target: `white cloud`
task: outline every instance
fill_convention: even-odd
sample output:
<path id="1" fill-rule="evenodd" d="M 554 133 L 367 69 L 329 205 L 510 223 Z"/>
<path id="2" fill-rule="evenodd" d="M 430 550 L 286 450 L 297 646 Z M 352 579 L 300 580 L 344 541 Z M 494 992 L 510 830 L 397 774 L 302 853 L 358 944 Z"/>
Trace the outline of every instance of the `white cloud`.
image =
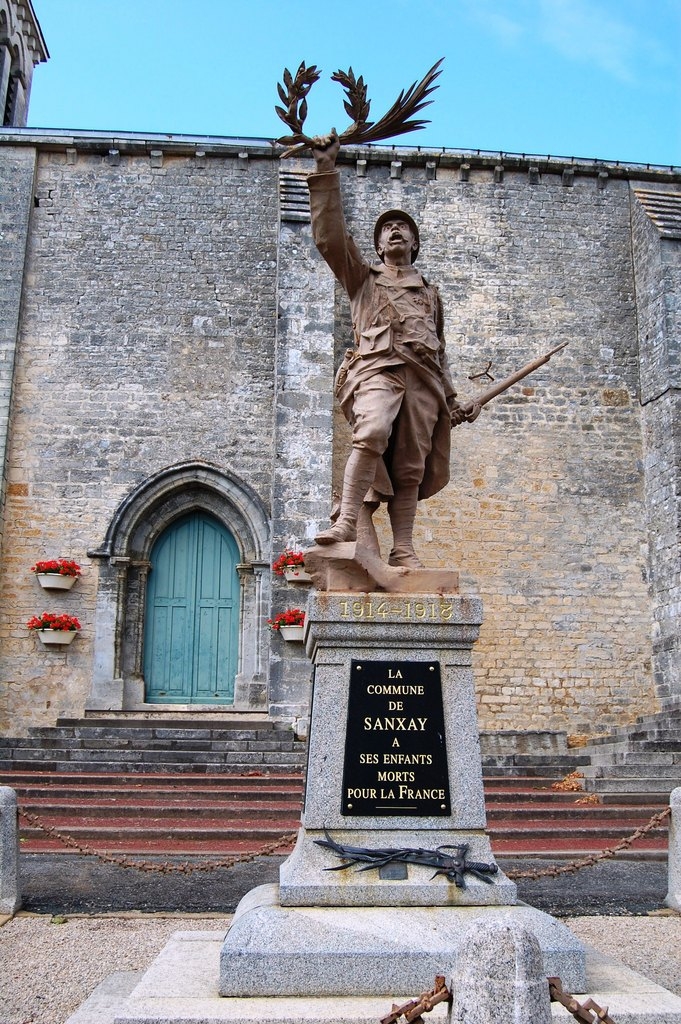
<path id="1" fill-rule="evenodd" d="M 513 45 L 524 33 L 526 29 L 522 23 L 523 12 L 513 11 L 513 15 L 520 14 L 520 18 L 511 16 L 501 8 L 513 8 L 519 6 L 513 3 L 509 4 L 500 3 L 496 0 L 460 0 L 459 7 L 465 9 L 468 15 L 484 28 L 490 31 L 505 45 Z M 524 2 L 519 5 L 524 8 Z"/>
<path id="2" fill-rule="evenodd" d="M 566 58 L 586 63 L 592 63 L 622 82 L 633 83 L 638 77 L 636 69 L 642 51 L 647 51 L 650 56 L 659 48 L 640 35 L 634 27 L 611 13 L 605 7 L 583 0 L 539 0 L 539 31 L 543 40 Z"/>

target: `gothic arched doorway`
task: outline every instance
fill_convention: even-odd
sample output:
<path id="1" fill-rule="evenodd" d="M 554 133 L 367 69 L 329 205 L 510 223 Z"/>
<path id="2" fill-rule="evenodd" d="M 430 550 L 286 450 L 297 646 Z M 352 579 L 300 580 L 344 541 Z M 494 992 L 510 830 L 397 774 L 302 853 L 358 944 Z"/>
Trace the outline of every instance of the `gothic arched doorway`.
<path id="1" fill-rule="evenodd" d="M 214 517 L 204 512 L 197 512 L 184 517 L 171 524 L 156 541 L 151 551 L 146 600 L 144 655 L 145 702 L 169 704 L 231 704 L 234 700 L 234 685 L 238 662 L 240 585 L 236 567 L 240 560 L 238 547 L 231 533 Z"/>

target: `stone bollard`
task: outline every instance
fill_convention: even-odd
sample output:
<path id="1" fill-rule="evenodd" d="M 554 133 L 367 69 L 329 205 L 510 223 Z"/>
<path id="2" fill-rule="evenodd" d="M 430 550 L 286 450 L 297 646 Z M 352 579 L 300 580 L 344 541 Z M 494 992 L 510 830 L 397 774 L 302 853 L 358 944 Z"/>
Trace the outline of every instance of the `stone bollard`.
<path id="1" fill-rule="evenodd" d="M 513 922 L 485 923 L 478 919 L 465 936 L 457 958 L 456 971 L 452 984 L 455 988 L 452 1024 L 523 1024 L 530 1021 L 534 1024 L 551 1024 L 552 1017 L 548 982 L 538 941 L 528 930 Z"/>
<path id="2" fill-rule="evenodd" d="M 17 812 L 17 800 L 15 791 L 8 787 L 0 787 L 0 915 L 12 915 L 22 906 L 19 890 L 19 838 Z"/>
<path id="3" fill-rule="evenodd" d="M 669 826 L 668 849 L 668 891 L 665 901 L 666 905 L 681 912 L 681 787 L 673 790 L 670 797 L 671 815 Z"/>

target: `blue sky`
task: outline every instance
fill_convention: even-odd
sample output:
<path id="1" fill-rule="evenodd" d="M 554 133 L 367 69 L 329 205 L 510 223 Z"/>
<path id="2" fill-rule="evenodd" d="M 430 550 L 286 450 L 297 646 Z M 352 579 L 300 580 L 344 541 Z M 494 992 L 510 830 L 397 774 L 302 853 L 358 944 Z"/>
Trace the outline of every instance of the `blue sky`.
<path id="1" fill-rule="evenodd" d="M 401 144 L 681 165 L 681 0 L 346 0 L 342 5 L 319 1 L 316 6 L 284 0 L 203 0 L 190 4 L 183 0 L 32 0 L 52 58 L 35 70 L 28 125 L 38 127 L 272 138 L 286 131 L 275 116 L 276 87 L 285 66 L 294 71 L 302 60 L 325 72 L 309 94 L 308 135 L 348 126 L 341 87 L 328 79 L 335 70 L 351 67 L 367 81 L 373 120 L 384 113 L 402 89 L 421 77 L 439 57 L 446 57 L 440 87 L 423 115 L 433 121 L 426 129 L 396 141 Z"/>

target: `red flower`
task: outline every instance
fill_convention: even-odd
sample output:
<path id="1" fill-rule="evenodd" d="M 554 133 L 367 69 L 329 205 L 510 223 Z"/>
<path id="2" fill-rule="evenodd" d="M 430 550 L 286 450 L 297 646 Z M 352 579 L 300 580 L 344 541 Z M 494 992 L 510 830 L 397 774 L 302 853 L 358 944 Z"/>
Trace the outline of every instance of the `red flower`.
<path id="1" fill-rule="evenodd" d="M 52 560 L 38 561 L 35 565 L 31 567 L 31 572 L 42 574 L 56 574 L 77 577 L 81 575 L 81 568 L 75 561 L 64 559 L 56 559 Z"/>
<path id="2" fill-rule="evenodd" d="M 64 613 L 58 614 L 44 612 L 39 616 L 34 616 L 26 623 L 28 630 L 40 630 L 49 629 L 61 631 L 76 631 L 82 628 L 79 621 L 76 617 Z"/>
<path id="3" fill-rule="evenodd" d="M 304 557 L 302 552 L 295 551 L 287 548 L 275 561 L 272 565 L 273 572 L 277 575 L 283 576 L 286 568 L 297 567 L 304 567 Z"/>
<path id="4" fill-rule="evenodd" d="M 278 630 L 283 626 L 290 626 L 303 625 L 305 620 L 305 612 L 297 608 L 293 608 L 277 614 L 273 619 L 268 619 L 268 623 L 273 630 Z"/>

